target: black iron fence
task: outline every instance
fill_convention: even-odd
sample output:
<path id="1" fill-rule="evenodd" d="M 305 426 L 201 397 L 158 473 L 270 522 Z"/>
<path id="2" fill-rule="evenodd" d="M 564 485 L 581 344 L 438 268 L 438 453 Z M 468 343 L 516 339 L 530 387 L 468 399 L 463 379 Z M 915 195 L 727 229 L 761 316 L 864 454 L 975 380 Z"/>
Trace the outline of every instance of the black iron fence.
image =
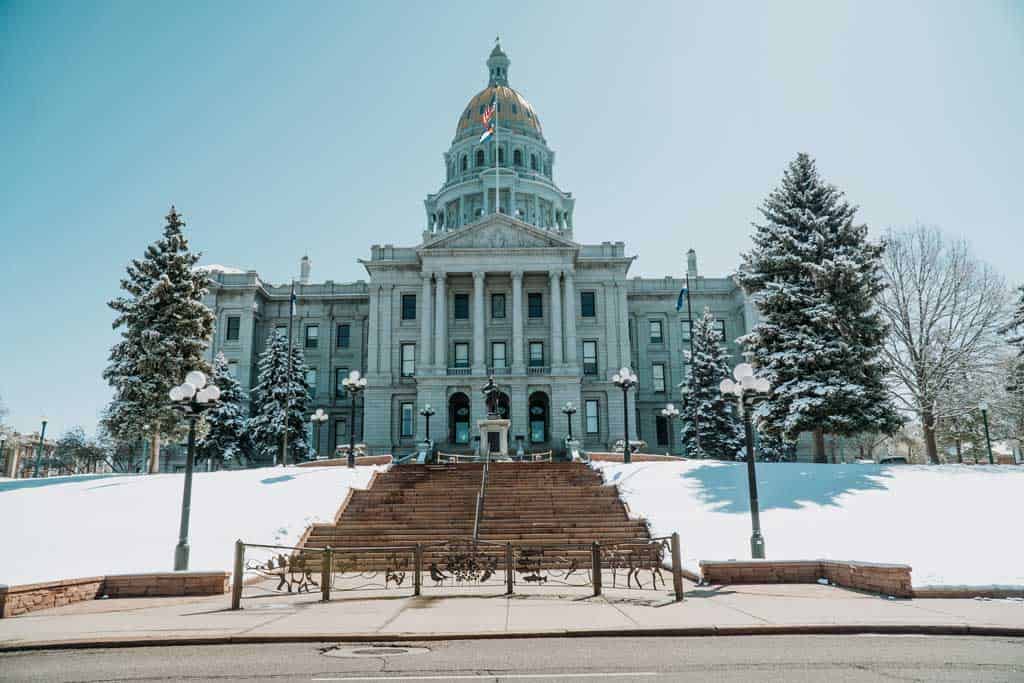
<path id="1" fill-rule="evenodd" d="M 351 591 L 391 591 L 414 595 L 464 588 L 500 588 L 504 594 L 515 594 L 517 586 L 538 589 L 550 587 L 589 588 L 593 596 L 599 596 L 606 587 L 631 590 L 669 590 L 668 577 L 672 580 L 671 592 L 677 602 L 683 600 L 683 580 L 679 534 L 670 536 L 608 543 L 545 543 L 474 541 L 468 538 L 436 543 L 381 547 L 304 548 L 236 542 L 231 602 L 231 609 L 240 609 L 243 598 L 254 598 L 291 593 L 320 593 L 320 601 L 330 601 L 332 593 Z"/>

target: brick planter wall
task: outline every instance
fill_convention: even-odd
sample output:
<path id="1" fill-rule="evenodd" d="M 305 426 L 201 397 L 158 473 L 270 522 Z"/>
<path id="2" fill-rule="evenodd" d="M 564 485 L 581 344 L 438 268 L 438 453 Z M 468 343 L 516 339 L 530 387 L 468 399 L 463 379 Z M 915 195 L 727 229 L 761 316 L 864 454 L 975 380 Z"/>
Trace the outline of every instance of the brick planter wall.
<path id="1" fill-rule="evenodd" d="M 783 561 L 754 560 L 750 561 L 700 561 L 703 582 L 713 584 L 815 583 L 821 578 L 825 578 L 836 585 L 904 598 L 913 597 L 910 566 L 829 560 Z"/>
<path id="2" fill-rule="evenodd" d="M 347 467 L 347 456 L 342 458 L 336 458 L 321 460 L 315 460 L 298 463 L 297 467 Z M 392 463 L 392 455 L 387 454 L 381 455 L 356 456 L 356 465 L 384 465 Z"/>
<path id="3" fill-rule="evenodd" d="M 105 595 L 111 598 L 221 595 L 229 591 L 229 572 L 215 572 L 178 572 L 92 577 L 13 586 L 0 586 L 0 617 L 9 617 L 39 610 L 62 606 L 80 601 L 97 599 Z"/>
<path id="4" fill-rule="evenodd" d="M 671 462 L 682 462 L 686 459 L 673 456 L 654 454 L 638 453 L 634 453 L 631 458 L 632 462 L 654 462 L 658 461 Z M 593 461 L 614 462 L 623 462 L 623 455 L 620 451 L 619 453 L 587 453 L 588 457 Z"/>

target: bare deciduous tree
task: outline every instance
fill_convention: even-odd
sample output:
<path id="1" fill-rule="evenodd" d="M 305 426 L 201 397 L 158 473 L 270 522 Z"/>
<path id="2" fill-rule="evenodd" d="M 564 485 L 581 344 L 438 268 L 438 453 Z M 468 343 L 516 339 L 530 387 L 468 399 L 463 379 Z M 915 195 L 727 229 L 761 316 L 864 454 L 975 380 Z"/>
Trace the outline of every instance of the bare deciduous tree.
<path id="1" fill-rule="evenodd" d="M 1002 343 L 998 332 L 1006 323 L 1008 292 L 1006 281 L 987 265 L 974 259 L 964 241 L 948 241 L 937 228 L 923 226 L 900 232 L 889 232 L 887 239 L 882 272 L 887 285 L 879 304 L 889 322 L 890 330 L 884 351 L 892 368 L 893 390 L 898 400 L 920 419 L 928 460 L 938 463 L 936 432 L 937 405 L 945 392 L 968 373 L 975 378 L 994 371 Z"/>

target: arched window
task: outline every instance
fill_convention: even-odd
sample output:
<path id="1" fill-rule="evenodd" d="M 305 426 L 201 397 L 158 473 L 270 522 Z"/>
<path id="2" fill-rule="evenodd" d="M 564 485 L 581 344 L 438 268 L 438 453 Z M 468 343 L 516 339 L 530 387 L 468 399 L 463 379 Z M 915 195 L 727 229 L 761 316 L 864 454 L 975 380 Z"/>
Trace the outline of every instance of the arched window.
<path id="1" fill-rule="evenodd" d="M 467 170 L 468 166 L 468 159 L 467 157 L 464 153 L 461 158 L 461 171 L 465 172 Z"/>
<path id="2" fill-rule="evenodd" d="M 518 109 L 516 104 L 513 104 L 512 107 L 512 111 L 513 115 L 519 114 L 518 113 Z"/>
<path id="3" fill-rule="evenodd" d="M 510 400 L 509 395 L 503 392 L 499 392 L 497 396 L 497 408 L 498 414 L 501 419 L 511 419 L 510 404 Z"/>
<path id="4" fill-rule="evenodd" d="M 530 159 L 530 166 L 531 170 L 536 171 L 538 170 L 537 158 L 536 154 L 531 154 Z"/>
<path id="5" fill-rule="evenodd" d="M 548 440 L 549 422 L 549 401 L 547 396 L 544 392 L 537 391 L 530 395 L 528 406 L 530 439 L 531 443 L 543 443 Z"/>
<path id="6" fill-rule="evenodd" d="M 513 165 L 519 167 L 517 166 L 522 166 L 522 150 L 516 149 L 513 153 Z"/>
<path id="7" fill-rule="evenodd" d="M 505 159 L 504 148 L 500 147 L 498 149 L 498 161 L 499 165 L 503 165 L 505 163 Z"/>
<path id="8" fill-rule="evenodd" d="M 466 393 L 458 392 L 452 395 L 449 400 L 449 442 L 459 444 L 468 444 L 470 440 L 470 401 Z"/>
<path id="9" fill-rule="evenodd" d="M 485 153 L 483 149 L 477 149 L 475 157 L 475 166 L 480 167 L 484 166 L 485 162 Z"/>

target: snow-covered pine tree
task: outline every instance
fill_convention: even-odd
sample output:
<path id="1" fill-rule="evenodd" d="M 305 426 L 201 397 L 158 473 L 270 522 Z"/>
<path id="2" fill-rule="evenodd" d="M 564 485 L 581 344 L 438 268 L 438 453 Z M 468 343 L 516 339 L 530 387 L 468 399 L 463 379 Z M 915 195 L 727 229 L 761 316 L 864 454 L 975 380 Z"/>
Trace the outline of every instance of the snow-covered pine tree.
<path id="1" fill-rule="evenodd" d="M 253 415 L 249 422 L 254 453 L 262 460 L 280 462 L 279 452 L 287 422 L 289 463 L 309 458 L 311 449 L 306 439 L 307 411 L 309 388 L 305 378 L 306 367 L 300 352 L 297 348 L 293 348 L 290 375 L 288 359 L 288 339 L 283 335 L 270 331 L 264 351 L 260 354 L 258 364 L 258 384 L 253 389 L 254 402 Z"/>
<path id="2" fill-rule="evenodd" d="M 732 460 L 743 448 L 743 429 L 738 417 L 735 401 L 722 396 L 718 386 L 730 373 L 727 353 L 722 335 L 715 327 L 715 318 L 706 307 L 702 316 L 694 321 L 693 336 L 693 358 L 687 350 L 686 356 L 690 366 L 687 395 L 682 412 L 682 431 L 681 436 L 687 456 L 712 457 Z"/>
<path id="3" fill-rule="evenodd" d="M 822 181 L 810 156 L 802 153 L 788 166 L 781 183 L 759 207 L 765 222 L 755 225 L 754 248 L 744 256 L 737 278 L 748 294 L 754 298 L 762 320 L 741 342 L 753 353 L 754 362 L 773 384 L 772 397 L 756 409 L 760 430 L 792 441 L 804 430 L 814 433 L 814 462 L 826 462 L 824 434 L 851 435 L 866 431 L 893 432 L 901 423 L 884 383 L 889 369 L 880 352 L 888 330 L 875 301 L 883 287 L 879 270 L 883 246 L 867 241 L 867 226 L 854 223 L 856 208 L 848 204 L 839 189 Z"/>
<path id="4" fill-rule="evenodd" d="M 160 440 L 180 433 L 183 423 L 181 416 L 171 405 L 168 395 L 170 389 L 182 382 L 189 370 L 209 371 L 203 355 L 213 331 L 214 316 L 202 301 L 207 289 L 207 275 L 192 270 L 201 255 L 192 253 L 182 230 L 185 224 L 173 206 L 167 216 L 162 238 L 150 245 L 141 259 L 133 259 L 121 284 L 124 294 L 108 304 L 117 313 L 112 327 L 121 329 L 121 339 L 112 347 L 103 376 L 114 390 L 114 396 L 104 416 L 105 429 L 114 437 L 128 441 L 144 436 L 151 439 L 149 472 L 158 471 Z"/>
<path id="5" fill-rule="evenodd" d="M 1018 355 L 1024 358 L 1024 286 L 1019 287 L 1020 297 L 1010 322 L 1005 329 L 1006 333 L 1010 333 L 1009 343 L 1018 348 Z"/>
<path id="6" fill-rule="evenodd" d="M 214 360 L 212 371 L 212 381 L 221 391 L 219 405 L 203 414 L 207 429 L 205 435 L 198 444 L 199 456 L 221 464 L 228 462 L 239 466 L 247 459 L 250 446 L 249 433 L 248 400 L 238 381 L 232 376 L 228 362 L 223 353 L 218 353 Z"/>

